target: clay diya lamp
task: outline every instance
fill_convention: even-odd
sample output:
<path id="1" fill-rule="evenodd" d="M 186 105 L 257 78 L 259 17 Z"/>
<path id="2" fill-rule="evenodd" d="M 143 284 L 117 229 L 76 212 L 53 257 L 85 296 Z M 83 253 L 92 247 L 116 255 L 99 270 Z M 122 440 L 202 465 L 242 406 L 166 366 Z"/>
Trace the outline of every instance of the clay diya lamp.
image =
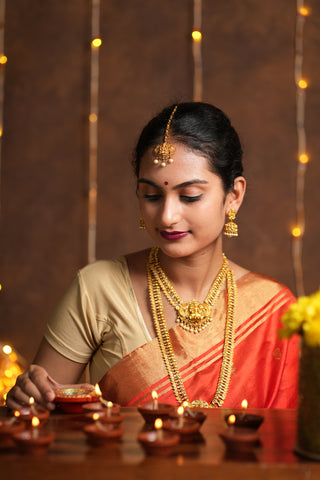
<path id="1" fill-rule="evenodd" d="M 184 409 L 183 417 L 193 420 L 194 420 L 199 423 L 200 427 L 203 424 L 207 417 L 207 415 L 203 412 L 199 410 L 197 410 L 188 406 L 187 402 L 183 402 L 182 407 L 183 405 Z M 173 407 L 171 411 L 170 412 L 170 418 L 178 418 L 179 416 L 177 412 L 177 408 Z"/>
<path id="2" fill-rule="evenodd" d="M 31 425 L 32 417 L 36 417 L 40 420 L 40 424 L 44 424 L 50 415 L 50 411 L 42 407 L 34 405 L 34 398 L 30 396 L 29 401 L 29 406 L 22 407 L 19 411 L 20 415 L 20 419 L 26 422 L 29 427 Z"/>
<path id="3" fill-rule="evenodd" d="M 100 388 L 98 384 L 96 384 L 95 387 L 95 394 L 99 401 L 96 401 L 92 403 L 84 404 L 82 409 L 86 412 L 99 412 L 104 411 L 109 412 L 111 407 L 111 409 L 112 414 L 119 414 L 120 410 L 120 405 L 116 404 L 113 403 L 106 400 L 102 397 L 102 394 Z"/>
<path id="4" fill-rule="evenodd" d="M 158 402 L 158 396 L 156 391 L 152 391 L 153 402 L 151 402 L 138 406 L 138 410 L 144 419 L 146 423 L 150 424 L 154 424 L 155 420 L 158 418 L 165 420 L 169 418 L 170 412 L 172 409 L 172 405 L 167 404 Z"/>
<path id="5" fill-rule="evenodd" d="M 259 444 L 259 435 L 256 430 L 239 427 L 235 426 L 235 415 L 229 415 L 228 422 L 229 426 L 226 430 L 219 433 L 220 438 L 224 441 L 226 447 L 229 452 L 237 452 L 235 453 L 247 452 L 251 450 Z"/>
<path id="6" fill-rule="evenodd" d="M 40 424 L 40 420 L 36 417 L 33 417 L 32 422 L 32 429 L 24 430 L 14 434 L 12 438 L 16 444 L 20 452 L 32 455 L 41 455 L 45 454 L 49 446 L 55 438 L 53 433 L 38 428 Z"/>
<path id="7" fill-rule="evenodd" d="M 250 429 L 257 430 L 264 421 L 264 417 L 261 415 L 251 414 L 247 413 L 248 404 L 247 400 L 244 399 L 241 404 L 242 409 L 241 413 L 234 413 L 235 418 L 234 427 Z M 229 425 L 228 421 L 229 415 L 226 415 L 225 418 L 227 425 Z"/>
<path id="8" fill-rule="evenodd" d="M 84 427 L 83 430 L 87 437 L 87 440 L 90 445 L 95 447 L 112 446 L 116 445 L 121 439 L 124 432 L 124 428 L 118 424 L 112 423 L 102 423 L 99 418 L 100 413 L 94 413 L 94 422 Z"/>
<path id="9" fill-rule="evenodd" d="M 97 401 L 97 397 L 93 386 L 83 385 L 72 385 L 61 387 L 55 389 L 55 397 L 54 402 L 66 413 L 83 413 L 83 405 L 93 402 L 92 403 Z"/>
<path id="10" fill-rule="evenodd" d="M 12 437 L 14 434 L 20 432 L 24 430 L 26 426 L 25 422 L 20 420 L 20 415 L 19 411 L 15 411 L 13 416 L 11 418 L 0 420 L 0 446 L 4 446 L 11 443 Z"/>
<path id="11" fill-rule="evenodd" d="M 85 417 L 89 420 L 98 420 L 103 424 L 111 424 L 118 425 L 123 422 L 124 418 L 120 413 L 114 413 L 111 408 L 109 411 L 108 409 L 104 409 L 96 412 L 89 412 L 85 414 Z"/>
<path id="12" fill-rule="evenodd" d="M 163 424 L 163 428 L 171 432 L 180 435 L 180 443 L 189 443 L 193 441 L 195 434 L 199 432 L 200 424 L 195 420 L 191 419 L 184 416 L 184 406 L 179 406 L 177 410 L 177 418 L 170 418 L 166 420 Z"/>
<path id="13" fill-rule="evenodd" d="M 264 417 L 260 415 L 249 414 L 245 414 L 241 413 L 239 414 L 235 413 L 235 427 L 238 428 L 242 428 L 254 430 L 257 430 L 263 422 L 264 421 Z M 226 424 L 229 425 L 228 422 L 229 415 L 226 415 L 225 418 Z"/>
<path id="14" fill-rule="evenodd" d="M 179 435 L 162 429 L 163 421 L 159 418 L 157 418 L 154 423 L 154 430 L 146 431 L 141 432 L 138 436 L 138 440 L 147 455 L 166 457 L 172 455 L 176 446 L 179 442 L 180 438 Z"/>

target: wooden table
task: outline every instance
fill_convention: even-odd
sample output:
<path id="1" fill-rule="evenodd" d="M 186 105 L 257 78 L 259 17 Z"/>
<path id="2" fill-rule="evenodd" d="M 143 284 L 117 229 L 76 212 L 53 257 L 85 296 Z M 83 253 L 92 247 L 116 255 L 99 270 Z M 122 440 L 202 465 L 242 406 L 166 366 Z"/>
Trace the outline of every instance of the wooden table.
<path id="1" fill-rule="evenodd" d="M 235 480 L 274 480 L 283 479 L 320 480 L 320 463 L 300 458 L 293 452 L 296 436 L 296 410 L 253 410 L 249 409 L 248 413 L 258 413 L 264 415 L 264 422 L 260 428 L 261 445 L 254 450 L 248 458 L 235 458 L 227 454 L 224 444 L 217 433 L 225 428 L 224 415 L 231 412 L 224 409 L 205 410 L 208 416 L 201 428 L 201 438 L 199 442 L 179 447 L 175 455 L 167 458 L 147 457 L 137 440 L 138 434 L 144 426 L 144 421 L 135 408 L 123 408 L 125 434 L 119 446 L 114 449 L 89 447 L 82 429 L 85 424 L 84 417 L 80 414 L 52 413 L 44 428 L 53 431 L 56 436 L 47 453 L 42 456 L 31 456 L 18 453 L 14 446 L 0 447 L 0 465 L 1 479 L 24 480 L 43 478 L 47 480 L 82 479 L 106 480 L 110 479 L 173 480 L 218 480 L 222 479 Z M 6 415 L 6 408 L 0 407 L 0 416 Z"/>

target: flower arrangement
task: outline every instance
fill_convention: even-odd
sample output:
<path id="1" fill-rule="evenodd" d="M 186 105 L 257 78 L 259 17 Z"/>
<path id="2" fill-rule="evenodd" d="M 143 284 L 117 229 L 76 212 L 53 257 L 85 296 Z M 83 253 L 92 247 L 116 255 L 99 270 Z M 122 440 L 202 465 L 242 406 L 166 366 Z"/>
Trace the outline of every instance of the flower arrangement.
<path id="1" fill-rule="evenodd" d="M 320 290 L 309 296 L 299 297 L 296 303 L 290 305 L 290 306 L 283 315 L 281 320 L 285 327 L 280 332 L 280 336 L 284 338 L 288 338 L 295 334 L 299 334 L 301 335 L 306 346 L 313 347 L 320 347 Z"/>

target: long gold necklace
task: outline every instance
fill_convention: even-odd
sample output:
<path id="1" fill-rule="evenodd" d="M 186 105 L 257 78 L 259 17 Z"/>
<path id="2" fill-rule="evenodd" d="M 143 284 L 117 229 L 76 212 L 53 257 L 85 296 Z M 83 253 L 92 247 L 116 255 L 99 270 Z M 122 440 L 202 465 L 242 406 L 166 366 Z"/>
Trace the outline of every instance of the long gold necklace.
<path id="1" fill-rule="evenodd" d="M 223 262 L 220 270 L 210 289 L 208 294 L 203 303 L 193 300 L 187 303 L 183 303 L 179 296 L 159 264 L 158 253 L 159 247 L 155 247 L 150 251 L 149 267 L 153 275 L 167 299 L 177 312 L 177 321 L 182 328 L 193 333 L 197 333 L 201 331 L 211 322 L 213 317 L 212 314 L 213 306 L 218 297 L 223 283 L 226 277 L 228 265 L 228 261 L 223 253 Z"/>
<path id="2" fill-rule="evenodd" d="M 153 318 L 155 329 L 161 352 L 170 380 L 176 399 L 178 403 L 187 402 L 189 406 L 198 407 L 221 407 L 226 396 L 230 381 L 232 367 L 234 340 L 234 324 L 233 319 L 234 315 L 236 291 L 236 285 L 233 271 L 227 267 L 227 286 L 228 298 L 223 355 L 219 378 L 215 396 L 210 404 L 202 399 L 190 401 L 186 393 L 174 354 L 168 330 L 164 316 L 160 285 L 157 279 L 153 274 L 154 250 L 153 248 L 150 253 L 147 265 L 147 272 L 148 288 Z"/>

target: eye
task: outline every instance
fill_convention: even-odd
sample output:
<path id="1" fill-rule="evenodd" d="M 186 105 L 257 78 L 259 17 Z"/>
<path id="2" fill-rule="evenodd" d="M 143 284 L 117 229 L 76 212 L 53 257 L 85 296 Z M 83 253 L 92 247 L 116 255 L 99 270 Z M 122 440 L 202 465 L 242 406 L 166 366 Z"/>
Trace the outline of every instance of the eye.
<path id="1" fill-rule="evenodd" d="M 159 194 L 144 194 L 143 196 L 143 200 L 144 199 L 150 202 L 154 202 L 160 199 L 161 197 L 161 195 Z"/>
<path id="2" fill-rule="evenodd" d="M 187 203 L 190 203 L 195 202 L 200 200 L 202 196 L 202 194 L 194 196 L 190 196 L 182 195 L 180 196 L 181 200 Z"/>

